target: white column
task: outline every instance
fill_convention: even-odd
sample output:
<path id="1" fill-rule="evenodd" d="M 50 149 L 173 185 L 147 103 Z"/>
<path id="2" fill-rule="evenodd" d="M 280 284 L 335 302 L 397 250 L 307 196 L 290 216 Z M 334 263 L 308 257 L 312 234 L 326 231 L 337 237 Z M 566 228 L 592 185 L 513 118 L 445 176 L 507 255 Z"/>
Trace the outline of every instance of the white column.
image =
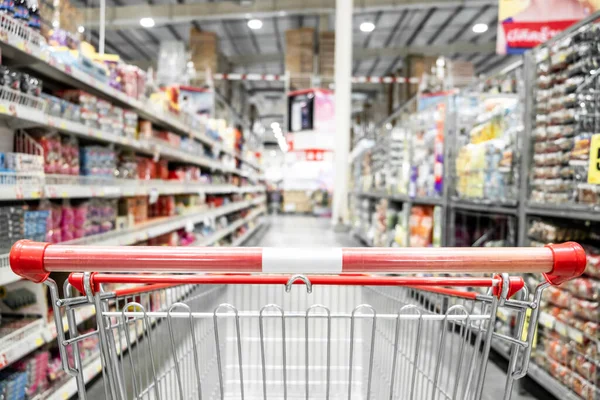
<path id="1" fill-rule="evenodd" d="M 335 23 L 335 70 L 334 74 L 335 82 L 335 153 L 335 175 L 333 199 L 332 224 L 336 227 L 340 222 L 347 223 L 347 208 L 348 188 L 350 127 L 351 113 L 351 88 L 352 46 L 353 30 L 352 26 L 353 6 L 353 0 L 336 0 Z"/>
<path id="2" fill-rule="evenodd" d="M 106 4 L 106 0 L 100 0 L 100 15 L 99 38 L 99 51 L 98 49 L 99 54 L 103 55 L 105 51 L 105 24 Z"/>

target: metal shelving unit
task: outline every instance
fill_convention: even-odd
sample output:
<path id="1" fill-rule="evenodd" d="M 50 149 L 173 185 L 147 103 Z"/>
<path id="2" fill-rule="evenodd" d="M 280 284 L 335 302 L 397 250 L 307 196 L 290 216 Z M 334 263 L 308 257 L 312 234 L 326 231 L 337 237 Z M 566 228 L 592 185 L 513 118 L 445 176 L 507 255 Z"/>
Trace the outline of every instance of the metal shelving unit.
<path id="1" fill-rule="evenodd" d="M 0 202 L 34 205 L 40 199 L 69 199 L 77 205 L 83 199 L 149 196 L 156 199 L 161 195 L 239 195 L 256 194 L 251 200 L 234 201 L 217 208 L 199 207 L 189 209 L 182 215 L 156 218 L 133 226 L 62 243 L 104 245 L 131 245 L 184 228 L 188 230 L 199 224 L 214 224 L 214 219 L 242 211 L 245 216 L 233 221 L 228 217 L 229 224 L 192 244 L 198 246 L 210 246 L 230 236 L 233 246 L 242 245 L 263 226 L 263 215 L 266 211 L 265 186 L 261 185 L 262 173 L 253 150 L 239 151 L 225 147 L 223 143 L 209 135 L 199 119 L 183 114 L 179 115 L 159 109 L 146 99 L 131 97 L 73 66 L 62 64 L 42 42 L 40 34 L 26 27 L 20 28 L 18 36 L 7 27 L 16 22 L 5 14 L 0 14 L 0 49 L 3 65 L 16 68 L 43 80 L 46 87 L 80 89 L 112 104 L 134 112 L 142 119 L 149 121 L 157 128 L 170 131 L 190 140 L 194 146 L 180 148 L 155 138 L 141 139 L 120 135 L 57 116 L 42 97 L 22 100 L 28 96 L 4 86 L 0 88 L 0 123 L 11 130 L 39 128 L 76 137 L 83 143 L 97 143 L 129 151 L 134 154 L 167 160 L 173 163 L 200 166 L 203 173 L 213 173 L 213 184 L 196 181 L 117 179 L 83 176 L 0 172 Z M 57 338 L 56 327 L 45 320 L 45 296 L 36 294 L 36 307 L 40 308 L 40 316 L 15 335 L 3 336 L 0 342 L 0 370 L 53 342 Z M 36 395 L 36 399 L 66 399 L 77 393 L 77 386 L 74 378 L 66 376 L 46 391 Z M 9 290 L 29 284 L 10 271 L 8 254 L 0 254 L 0 285 Z M 101 371 L 100 356 L 91 354 L 83 369 L 84 380 L 90 383 Z M 90 306 L 76 310 L 76 318 L 79 323 L 89 320 L 94 314 L 89 314 Z M 240 231 L 246 225 L 248 230 Z"/>
<path id="2" fill-rule="evenodd" d="M 146 102 L 130 97 L 123 93 L 96 79 L 85 72 L 59 62 L 54 58 L 49 50 L 37 45 L 35 36 L 40 34 L 33 31 L 27 33 L 31 36 L 26 38 L 15 35 L 6 30 L 0 30 L 0 50 L 2 54 L 3 64 L 25 66 L 36 75 L 59 83 L 69 87 L 79 88 L 99 97 L 107 100 L 114 104 L 134 111 L 141 117 L 157 125 L 174 131 L 182 135 L 190 136 L 218 151 L 222 151 L 236 157 L 241 161 L 254 168 L 258 167 L 256 163 L 235 152 L 224 149 L 218 143 L 209 137 L 197 127 L 191 127 L 188 121 L 176 115 L 171 115 L 155 108 Z M 59 121 L 54 127 L 60 128 L 63 121 Z M 0 106 L 0 114 L 4 110 Z M 3 20 L 10 17 L 2 16 Z"/>
<path id="3" fill-rule="evenodd" d="M 514 237 L 514 246 L 529 246 L 527 231 L 531 219 L 547 218 L 584 225 L 600 221 L 600 206 L 565 202 L 559 204 L 537 203 L 530 199 L 532 186 L 530 180 L 533 157 L 533 129 L 532 116 L 535 112 L 533 101 L 533 87 L 536 78 L 535 71 L 536 61 L 532 52 L 528 52 L 521 63 L 517 63 L 509 68 L 522 68 L 525 86 L 522 94 L 517 97 L 521 103 L 523 123 L 523 129 L 514 151 L 513 164 L 517 176 L 515 182 L 516 196 L 511 199 L 499 201 L 494 200 L 461 198 L 451 191 L 456 184 L 454 177 L 447 178 L 449 169 L 454 168 L 453 162 L 456 158 L 456 130 L 450 132 L 445 136 L 446 146 L 452 149 L 444 164 L 444 185 L 451 188 L 450 192 L 444 191 L 444 196 L 434 203 L 442 205 L 446 216 L 446 225 L 443 231 L 444 243 L 451 245 L 456 243 L 451 239 L 458 227 L 453 222 L 458 211 L 475 215 L 500 216 L 514 220 L 514 228 L 511 232 Z M 582 346 L 590 340 L 592 346 L 599 340 L 543 311 L 542 310 L 539 324 L 540 328 L 551 331 L 571 343 L 576 343 Z M 527 375 L 559 399 L 581 399 L 577 394 L 539 365 L 532 361 Z M 409 206 L 420 201 L 411 199 L 407 196 L 382 189 L 371 190 L 367 187 L 362 187 L 351 194 L 360 198 L 387 199 L 391 202 L 400 202 Z M 543 47 L 547 48 L 572 35 L 583 27 L 600 19 L 600 13 L 595 13 L 555 37 Z M 508 359 L 508 349 L 499 347 L 493 343 L 494 349 L 501 355 Z M 591 74 L 586 81 L 597 80 L 600 74 Z M 499 73 L 506 73 L 511 69 L 504 69 Z M 487 99 L 498 97 L 490 94 Z M 394 115 L 385 121 L 392 121 Z M 352 232 L 360 238 L 360 233 Z M 482 245 L 478 241 L 473 245 Z M 573 375 L 580 376 L 572 370 Z M 363 236 L 362 240 L 369 244 Z M 483 226 L 481 232 L 486 232 Z"/>

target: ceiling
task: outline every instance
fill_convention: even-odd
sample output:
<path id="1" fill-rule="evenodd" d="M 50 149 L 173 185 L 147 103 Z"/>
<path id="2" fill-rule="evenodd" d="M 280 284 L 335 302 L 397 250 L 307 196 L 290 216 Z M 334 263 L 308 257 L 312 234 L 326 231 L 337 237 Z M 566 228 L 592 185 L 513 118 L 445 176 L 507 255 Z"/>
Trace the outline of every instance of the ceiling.
<path id="1" fill-rule="evenodd" d="M 187 43 L 191 26 L 206 31 L 214 32 L 218 35 L 220 50 L 231 64 L 231 72 L 284 74 L 285 30 L 303 27 L 311 27 L 318 31 L 320 26 L 328 26 L 330 30 L 335 30 L 334 15 L 331 9 L 321 13 L 283 9 L 276 12 L 259 14 L 264 26 L 259 30 L 251 30 L 247 25 L 247 19 L 257 14 L 221 14 L 219 18 L 208 18 L 206 14 L 190 15 L 185 18 L 171 18 L 169 13 L 177 7 L 198 6 L 219 10 L 221 5 L 241 9 L 245 6 L 251 7 L 264 7 L 267 2 L 277 8 L 277 0 L 232 1 L 152 0 L 107 0 L 107 10 L 106 51 L 119 53 L 127 62 L 150 63 L 156 59 L 161 41 L 181 40 Z M 451 58 L 472 61 L 477 73 L 484 73 L 508 61 L 510 56 L 495 55 L 495 47 L 497 20 L 497 0 L 425 1 L 399 0 L 356 0 L 353 27 L 354 58 L 352 71 L 354 76 L 387 76 L 402 64 L 402 53 L 422 51 L 441 51 Z M 143 28 L 132 20 L 122 24 L 111 16 L 116 15 L 113 10 L 129 9 L 134 5 L 138 6 L 137 15 L 141 17 L 145 10 L 152 10 L 152 16 L 161 15 L 167 16 L 150 29 Z M 245 87 L 259 96 L 277 96 L 277 91 L 265 91 L 269 89 L 283 88 L 281 84 L 266 82 L 248 82 Z M 98 32 L 91 22 L 85 31 L 89 40 L 97 44 Z M 369 33 L 360 32 L 359 25 L 365 21 L 373 22 L 377 28 Z M 475 34 L 471 28 L 476 23 L 485 23 L 490 27 L 486 33 Z M 98 0 L 76 0 L 75 4 L 80 7 L 98 7 Z M 262 109 L 259 113 L 274 114 L 274 110 Z"/>

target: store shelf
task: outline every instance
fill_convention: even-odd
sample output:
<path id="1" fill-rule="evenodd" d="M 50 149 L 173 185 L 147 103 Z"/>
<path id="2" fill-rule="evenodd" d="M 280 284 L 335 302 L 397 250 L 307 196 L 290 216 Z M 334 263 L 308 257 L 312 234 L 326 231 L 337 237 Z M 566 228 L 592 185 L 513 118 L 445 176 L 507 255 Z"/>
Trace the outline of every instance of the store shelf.
<path id="1" fill-rule="evenodd" d="M 170 115 L 142 101 L 133 98 L 111 87 L 107 84 L 98 80 L 87 73 L 76 68 L 57 62 L 48 49 L 43 49 L 17 36 L 4 33 L 0 37 L 0 48 L 2 52 L 3 59 L 8 59 L 11 63 L 26 66 L 40 77 L 62 83 L 62 84 L 78 88 L 105 99 L 120 106 L 134 110 L 141 117 L 154 123 L 186 135 L 191 135 L 209 145 L 215 145 L 214 141 L 206 135 L 192 131 L 182 119 L 175 115 Z"/>
<path id="2" fill-rule="evenodd" d="M 222 151 L 235 157 L 255 169 L 259 169 L 258 164 L 242 156 L 236 151 L 224 148 L 221 143 L 209 137 L 198 129 L 192 129 L 188 123 L 182 117 L 170 114 L 158 109 L 149 103 L 132 98 L 123 93 L 96 79 L 87 73 L 55 61 L 48 50 L 43 50 L 20 37 L 0 32 L 0 48 L 4 59 L 8 59 L 14 64 L 25 65 L 41 77 L 82 89 L 118 105 L 135 111 L 139 116 L 156 124 L 170 129 L 186 136 L 192 136 L 197 140 L 211 147 L 216 152 Z M 149 153 L 157 151 L 148 147 L 147 143 L 115 135 L 77 123 L 48 115 L 41 111 L 15 103 L 3 101 L 0 104 L 0 114 L 19 120 L 23 124 L 53 128 L 63 132 L 99 140 L 110 143 L 117 143 L 141 152 Z M 204 166 L 211 167 L 207 161 L 200 159 Z M 162 154 L 167 155 L 168 149 L 162 148 Z"/>
<path id="3" fill-rule="evenodd" d="M 367 192 L 359 191 L 354 191 L 353 193 L 358 196 L 362 197 L 377 198 L 387 198 L 394 197 L 384 192 L 378 191 Z"/>
<path id="4" fill-rule="evenodd" d="M 533 362 L 530 362 L 527 375 L 559 400 L 581 400 L 581 398 L 553 377 L 544 369 Z"/>
<path id="5" fill-rule="evenodd" d="M 259 197 L 259 198 L 247 201 L 240 201 L 216 208 L 194 213 L 172 217 L 161 218 L 157 221 L 153 221 L 143 224 L 121 231 L 113 231 L 103 234 L 95 235 L 76 240 L 65 242 L 69 244 L 86 245 L 105 245 L 124 246 L 129 245 L 165 234 L 185 227 L 191 224 L 197 224 L 208 218 L 215 218 L 257 205 L 265 202 L 265 197 Z"/>
<path id="6" fill-rule="evenodd" d="M 495 202 L 479 201 L 473 201 L 461 199 L 452 199 L 451 202 L 452 207 L 456 209 L 471 211 L 493 213 L 500 214 L 517 215 L 518 213 L 517 207 L 516 203 L 512 204 L 504 204 Z"/>
<path id="7" fill-rule="evenodd" d="M 40 400 L 44 399 L 51 400 L 63 400 L 68 399 L 77 394 L 77 383 L 75 378 L 68 379 L 61 385 L 53 391 L 49 392 L 45 392 L 33 398 L 32 400 Z M 93 380 L 98 375 L 102 372 L 102 365 L 99 353 L 97 356 L 93 357 L 91 361 L 86 364 L 83 369 L 83 377 L 86 384 Z"/>
<path id="8" fill-rule="evenodd" d="M 52 322 L 47 323 L 41 318 L 6 336 L 0 340 L 0 370 L 19 360 L 28 354 L 45 344 L 51 342 L 57 338 L 56 325 Z M 77 324 L 84 322 L 96 314 L 94 307 L 89 306 L 81 308 L 75 310 Z M 63 319 L 63 328 L 66 330 L 68 328 L 66 315 Z"/>
<path id="9" fill-rule="evenodd" d="M 582 205 L 569 204 L 557 205 L 542 204 L 529 202 L 525 208 L 526 214 L 534 216 L 557 218 L 572 219 L 586 221 L 600 221 L 600 208 L 593 208 Z"/>
<path id="10" fill-rule="evenodd" d="M 232 233 L 245 224 L 253 220 L 265 212 L 266 212 L 266 208 L 262 207 L 252 212 L 246 217 L 234 222 L 227 227 L 216 232 L 211 235 L 207 238 L 196 243 L 193 245 L 203 247 L 209 246 L 215 243 L 215 242 Z"/>
<path id="11" fill-rule="evenodd" d="M 443 199 L 442 198 L 432 197 L 413 197 L 415 198 L 410 198 L 410 202 L 414 204 L 423 205 L 431 205 L 435 206 L 444 204 L 443 203 Z"/>
<path id="12" fill-rule="evenodd" d="M 581 345 L 585 344 L 586 339 L 592 341 L 597 341 L 598 339 L 588 335 L 584 332 L 577 329 L 557 319 L 553 315 L 546 313 L 548 312 L 541 311 L 538 321 L 538 324 L 552 330 L 556 332 L 563 337 L 572 340 Z"/>
<path id="13" fill-rule="evenodd" d="M 122 230 L 116 230 L 71 241 L 61 243 L 61 244 L 94 245 L 111 245 L 120 246 L 131 245 L 141 241 L 147 240 L 182 228 L 202 222 L 207 218 L 215 218 L 266 202 L 265 196 L 262 196 L 255 199 L 247 201 L 240 201 L 214 209 L 209 209 L 199 212 L 172 217 L 167 217 L 136 226 L 130 229 Z M 0 285 L 5 285 L 21 279 L 10 271 L 9 260 L 9 254 L 4 254 L 0 256 L 0 278 L 6 279 L 6 281 L 0 280 Z"/>
<path id="14" fill-rule="evenodd" d="M 558 399 L 575 400 L 581 400 L 581 398 L 565 386 L 532 360 L 529 364 L 527 375 L 533 380 Z M 559 322 L 565 328 L 559 328 L 559 333 L 561 332 L 580 343 L 581 343 L 583 332 L 575 333 L 573 329 L 555 319 L 553 316 L 542 311 L 539 318 L 539 324 L 549 328 L 553 329 L 555 322 Z M 504 344 L 499 340 L 492 340 L 491 345 L 494 351 L 507 360 L 510 358 L 510 351 L 508 345 Z"/>
<path id="15" fill-rule="evenodd" d="M 88 127 L 83 124 L 60 118 L 51 116 L 37 109 L 10 102 L 0 101 L 0 117 L 17 120 L 22 126 L 29 126 L 44 127 L 83 138 L 96 140 L 106 143 L 117 144 L 141 153 L 176 161 L 188 163 L 215 170 L 221 170 L 225 172 L 232 173 L 251 178 L 254 174 L 239 169 L 226 166 L 219 161 L 203 155 L 188 153 L 180 149 L 170 146 L 166 143 L 156 139 L 142 140 L 117 135 L 94 128 Z"/>
<path id="16" fill-rule="evenodd" d="M 236 186 L 227 184 L 203 184 L 196 182 L 187 182 L 156 180 L 115 179 L 81 176 L 57 175 L 32 175 L 12 173 L 0 173 L 0 200 L 27 200 L 43 198 L 57 199 L 62 198 L 87 198 L 96 197 L 113 198 L 135 196 L 145 196 L 155 193 L 159 195 L 185 194 L 190 193 L 206 194 L 249 193 L 264 192 L 266 187 L 259 185 Z"/>
<path id="17" fill-rule="evenodd" d="M 234 241 L 232 242 L 231 247 L 239 247 L 251 237 L 261 228 L 264 223 L 262 220 L 256 221 L 256 225 L 241 236 Z"/>
<path id="18" fill-rule="evenodd" d="M 435 197 L 410 197 L 406 195 L 400 194 L 396 194 L 392 195 L 384 192 L 376 191 L 371 192 L 353 191 L 354 194 L 361 197 L 377 198 L 381 199 L 382 197 L 391 201 L 413 203 L 411 204 L 428 205 L 443 205 L 443 199 Z"/>

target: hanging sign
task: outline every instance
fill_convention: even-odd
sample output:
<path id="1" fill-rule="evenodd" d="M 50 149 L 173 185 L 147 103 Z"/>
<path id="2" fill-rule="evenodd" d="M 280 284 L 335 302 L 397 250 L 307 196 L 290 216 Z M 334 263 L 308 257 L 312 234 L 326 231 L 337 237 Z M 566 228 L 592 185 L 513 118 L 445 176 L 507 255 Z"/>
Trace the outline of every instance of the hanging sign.
<path id="1" fill-rule="evenodd" d="M 588 175 L 588 180 L 587 180 L 589 184 L 600 184 L 600 134 L 594 134 L 591 139 L 589 156 Z"/>
<path id="2" fill-rule="evenodd" d="M 497 37 L 497 54 L 522 54 L 527 50 L 545 42 L 557 34 L 588 15 L 600 9 L 600 5 L 593 4 L 594 2 L 584 1 L 580 2 L 571 0 L 499 0 L 499 19 Z"/>

